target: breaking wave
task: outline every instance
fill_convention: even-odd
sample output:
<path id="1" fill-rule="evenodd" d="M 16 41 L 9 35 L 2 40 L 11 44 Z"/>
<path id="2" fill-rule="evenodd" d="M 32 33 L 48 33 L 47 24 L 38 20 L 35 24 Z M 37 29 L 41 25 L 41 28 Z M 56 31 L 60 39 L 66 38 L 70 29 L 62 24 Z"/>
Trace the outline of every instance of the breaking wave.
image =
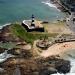
<path id="1" fill-rule="evenodd" d="M 6 23 L 8 24 L 1 25 L 0 28 L 1 29 L 6 26 L 9 25 L 11 25 L 11 23 Z"/>
<path id="2" fill-rule="evenodd" d="M 53 4 L 49 1 L 42 1 L 42 3 L 49 6 L 50 7 L 57 9 L 59 11 L 60 11 L 55 4 Z"/>

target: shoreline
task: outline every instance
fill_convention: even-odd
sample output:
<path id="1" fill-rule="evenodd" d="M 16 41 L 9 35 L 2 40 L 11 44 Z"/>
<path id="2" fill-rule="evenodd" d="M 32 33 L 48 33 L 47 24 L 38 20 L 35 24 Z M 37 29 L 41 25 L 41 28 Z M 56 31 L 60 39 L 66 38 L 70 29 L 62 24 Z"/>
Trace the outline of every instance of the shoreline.
<path id="1" fill-rule="evenodd" d="M 71 10 L 70 12 L 69 9 L 65 6 L 58 0 L 53 1 L 51 0 L 50 0 L 52 3 L 56 5 L 57 9 L 58 9 L 63 12 L 70 14 L 71 14 Z"/>
<path id="2" fill-rule="evenodd" d="M 13 23 L 7 23 L 5 24 L 1 26 L 0 25 L 0 30 L 4 27 L 11 25 Z"/>
<path id="3" fill-rule="evenodd" d="M 59 8 L 58 10 L 56 3 L 55 5 L 51 0 L 49 1 L 42 1 L 43 4 L 48 5 L 48 6 L 56 9 L 60 12 Z"/>
<path id="4" fill-rule="evenodd" d="M 57 15 L 57 19 L 51 20 L 53 21 L 49 20 L 44 20 L 36 19 L 39 21 L 44 22 L 45 21 L 50 23 L 51 21 L 51 23 L 55 23 L 59 21 L 64 21 L 65 17 L 64 19 L 63 17 L 59 19 Z M 8 26 L 14 23 L 21 23 L 23 20 L 21 22 L 19 21 L 13 22 L 3 23 L 5 24 L 0 24 L 0 31 L 3 27 Z M 29 20 L 29 19 L 28 18 L 28 20 Z"/>

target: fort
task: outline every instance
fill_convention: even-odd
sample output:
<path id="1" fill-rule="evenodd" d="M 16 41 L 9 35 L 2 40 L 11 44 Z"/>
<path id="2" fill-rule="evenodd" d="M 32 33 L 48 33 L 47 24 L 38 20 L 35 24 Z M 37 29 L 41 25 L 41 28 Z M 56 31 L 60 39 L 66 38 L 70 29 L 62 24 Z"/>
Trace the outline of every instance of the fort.
<path id="1" fill-rule="evenodd" d="M 31 20 L 23 20 L 22 25 L 27 31 L 27 32 L 36 31 L 40 32 L 44 32 L 44 28 L 40 22 L 36 20 L 35 19 L 34 15 L 33 14 L 31 18 L 33 19 Z"/>

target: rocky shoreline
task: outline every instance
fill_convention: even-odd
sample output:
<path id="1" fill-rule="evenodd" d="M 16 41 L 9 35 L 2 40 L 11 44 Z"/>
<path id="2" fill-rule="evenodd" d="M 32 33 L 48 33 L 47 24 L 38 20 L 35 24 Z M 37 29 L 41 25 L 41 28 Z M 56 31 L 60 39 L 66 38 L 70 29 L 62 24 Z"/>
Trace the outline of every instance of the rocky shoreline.
<path id="1" fill-rule="evenodd" d="M 70 10 L 64 5 L 63 4 L 61 1 L 62 0 L 49 0 L 53 3 L 51 4 L 55 4 L 57 8 L 63 12 L 65 12 L 69 14 L 71 14 Z"/>
<path id="2" fill-rule="evenodd" d="M 70 64 L 69 66 L 70 62 L 65 60 L 56 58 L 53 56 L 51 57 L 49 57 L 45 59 L 44 58 L 32 59 L 18 58 L 12 58 L 1 64 L 1 67 L 5 69 L 6 73 L 6 74 L 3 75 L 13 75 L 13 73 L 17 65 L 18 65 L 20 69 L 21 75 L 46 75 L 53 74 L 59 72 L 60 73 L 64 73 L 64 74 L 69 72 L 70 70 Z"/>
<path id="3" fill-rule="evenodd" d="M 58 72 L 61 73 L 65 73 L 63 74 L 70 72 L 70 67 L 71 69 L 70 62 L 70 61 L 62 59 L 61 57 L 57 56 L 51 56 L 46 58 L 42 57 L 39 57 L 33 56 L 33 49 L 31 45 L 27 43 L 22 39 L 18 37 L 13 34 L 12 33 L 11 28 L 12 30 L 12 25 L 7 26 L 3 27 L 0 31 L 0 42 L 4 44 L 4 43 L 11 42 L 14 44 L 16 44 L 8 51 L 8 55 L 9 53 L 14 55 L 16 57 L 12 57 L 8 59 L 4 62 L 0 64 L 0 67 L 4 69 L 1 73 L 0 71 L 0 75 L 17 75 L 15 74 L 14 73 L 14 72 L 17 66 L 19 67 L 21 75 L 48 75 L 53 74 Z M 0 53 L 5 52 L 3 51 L 7 49 L 3 48 L 0 48 Z"/>

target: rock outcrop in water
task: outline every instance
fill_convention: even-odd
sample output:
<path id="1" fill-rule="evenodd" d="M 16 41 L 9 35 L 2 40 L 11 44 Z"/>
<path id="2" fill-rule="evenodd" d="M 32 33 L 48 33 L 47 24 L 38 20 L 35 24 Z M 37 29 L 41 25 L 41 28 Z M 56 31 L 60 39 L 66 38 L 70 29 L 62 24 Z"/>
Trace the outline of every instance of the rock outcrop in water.
<path id="1" fill-rule="evenodd" d="M 18 37 L 17 37 L 13 34 L 12 34 L 11 30 L 11 26 L 7 26 L 5 27 L 1 30 L 0 37 L 1 38 L 0 41 L 3 43 L 10 42 L 14 43 L 15 41 L 16 46 L 8 51 L 8 53 L 12 54 L 16 57 L 10 58 L 4 62 L 0 64 L 0 67 L 4 69 L 4 72 L 0 72 L 0 75 L 14 75 L 15 70 L 18 65 L 20 72 L 21 75 L 48 75 L 59 72 L 60 73 L 68 73 L 70 70 L 70 62 L 67 60 L 62 59 L 59 57 L 55 56 L 51 56 L 46 58 L 40 57 L 36 58 L 38 57 L 33 56 L 32 46 L 28 45 L 25 41 Z M 5 50 L 1 48 L 0 50 Z M 18 73 L 17 71 L 16 73 Z M 27 48 L 28 47 L 30 48 Z"/>

